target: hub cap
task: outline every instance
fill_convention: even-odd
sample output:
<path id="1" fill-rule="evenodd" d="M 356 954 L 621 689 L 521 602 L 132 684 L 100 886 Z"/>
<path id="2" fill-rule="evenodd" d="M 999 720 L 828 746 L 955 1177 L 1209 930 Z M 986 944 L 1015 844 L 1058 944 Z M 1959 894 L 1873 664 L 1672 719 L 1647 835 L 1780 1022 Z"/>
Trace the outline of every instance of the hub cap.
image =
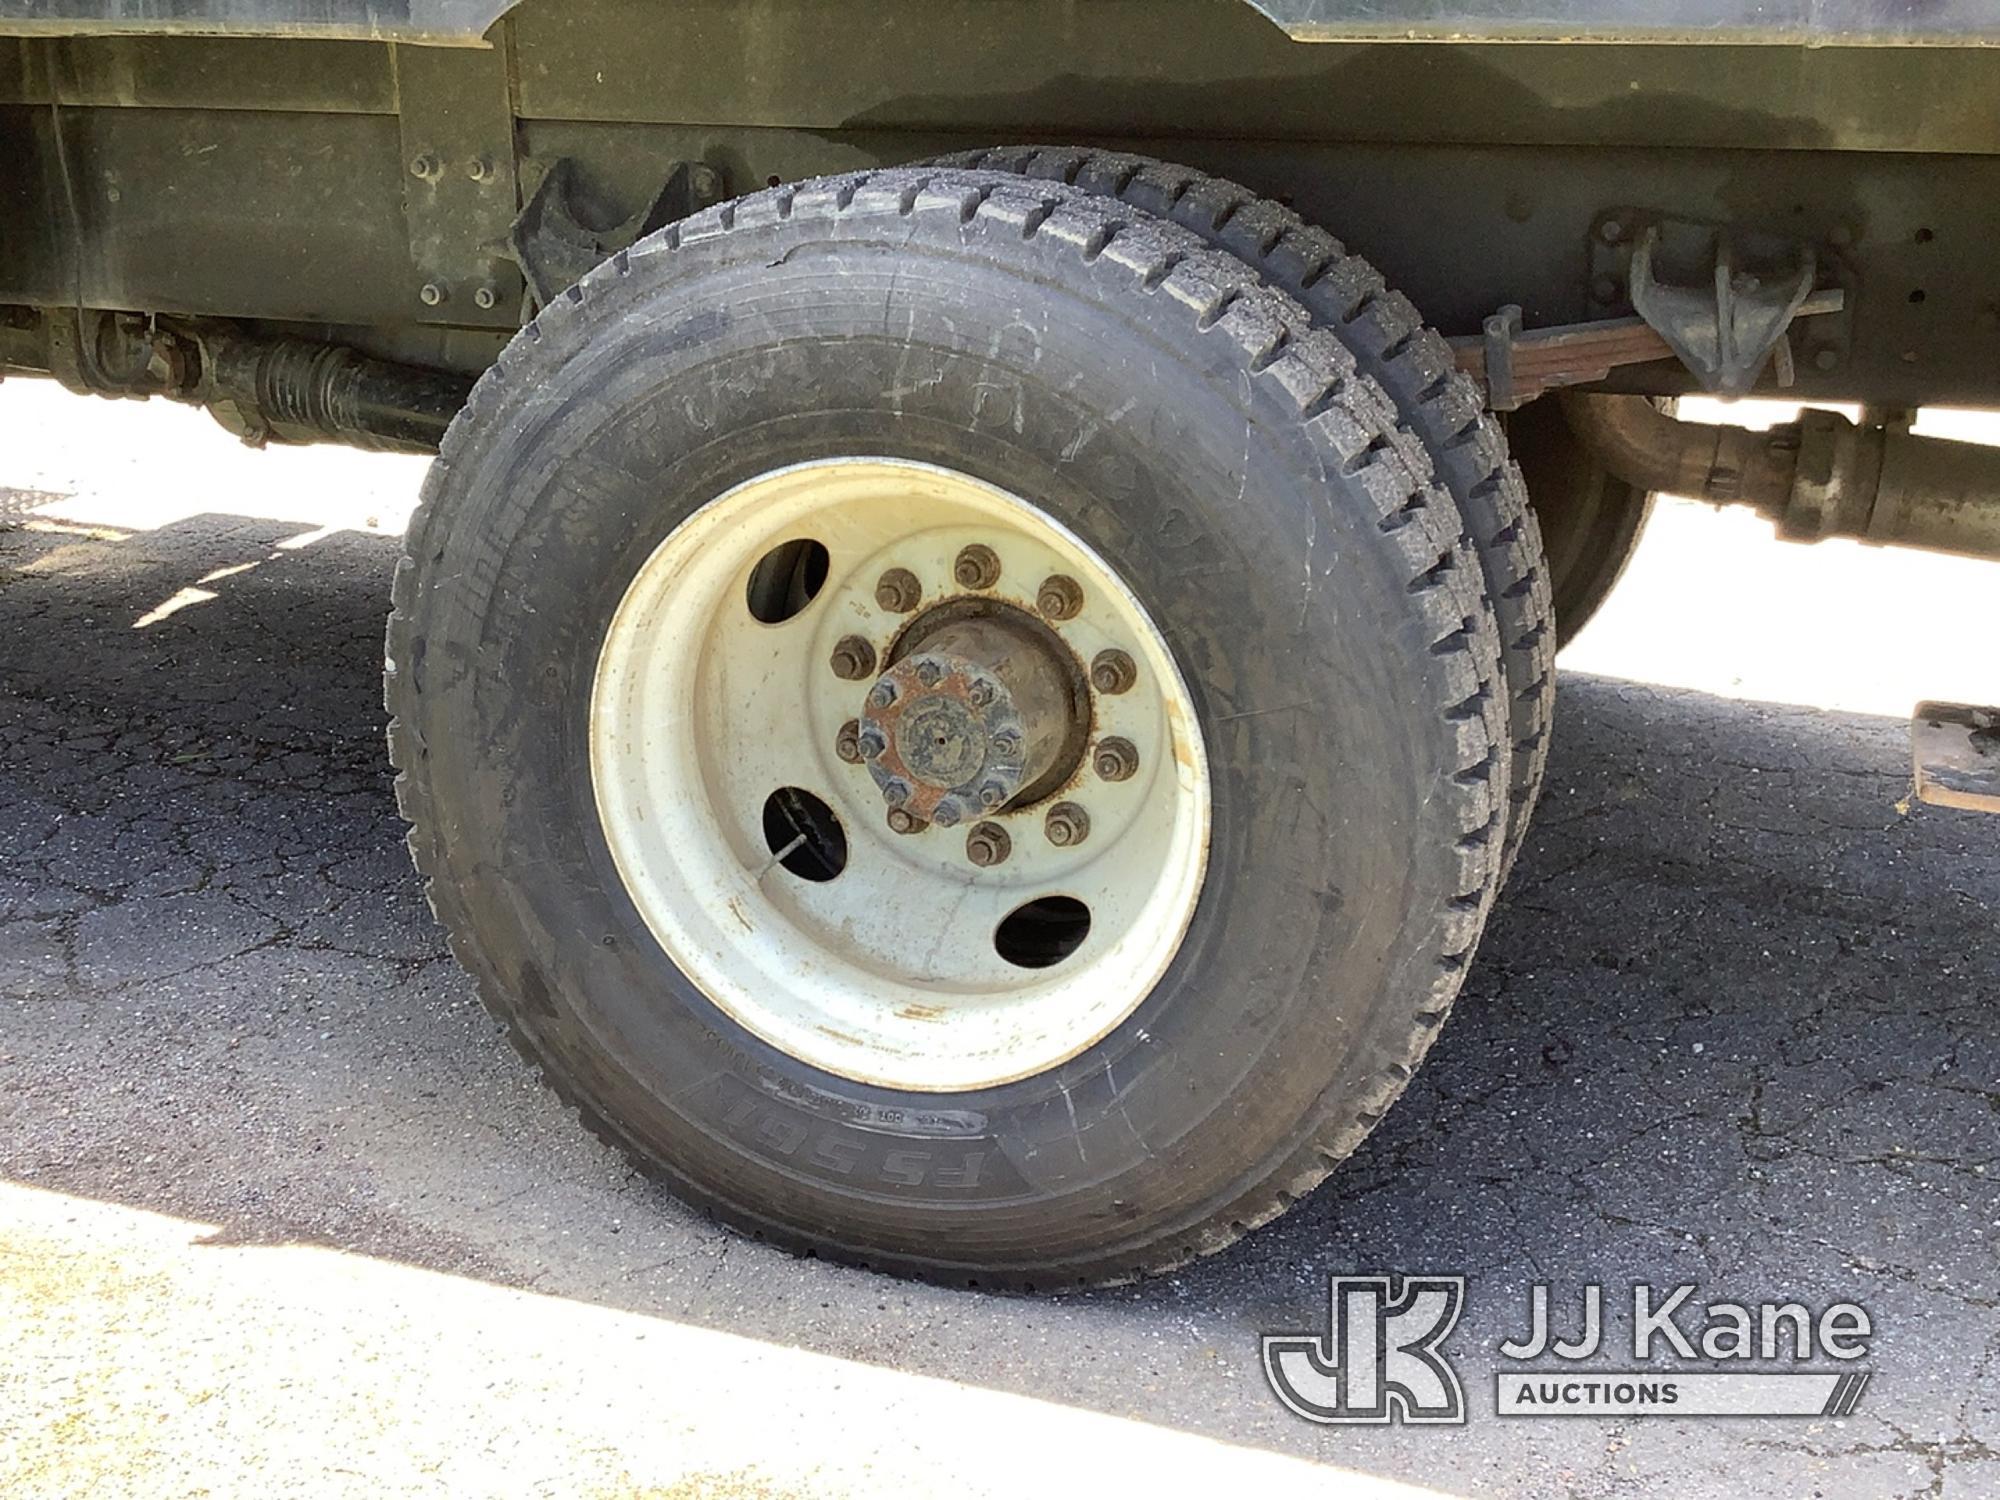
<path id="1" fill-rule="evenodd" d="M 740 1025 L 809 1064 L 848 1078 L 922 1092 L 967 1090 L 1033 1075 L 1083 1051 L 1129 1016 L 1171 961 L 1194 910 L 1205 865 L 1210 812 L 1206 761 L 1190 696 L 1166 645 L 1137 599 L 1080 539 L 1023 500 L 956 472 L 893 460 L 849 459 L 779 469 L 725 493 L 681 524 L 642 566 L 613 616 L 593 683 L 590 752 L 593 787 L 610 852 L 636 907 L 677 967 Z"/>
<path id="2" fill-rule="evenodd" d="M 949 828 L 972 816 L 999 811 L 1059 771 L 1068 774 L 1089 724 L 1089 695 L 1073 686 L 1077 668 L 1062 659 L 1059 640 L 1040 638 L 1022 612 L 999 605 L 991 616 L 953 620 L 932 632 L 916 627 L 919 648 L 882 675 L 870 692 L 860 727 L 860 746 L 887 804 L 905 809 L 915 818 Z M 948 614 L 955 606 L 947 603 L 933 614 Z"/>

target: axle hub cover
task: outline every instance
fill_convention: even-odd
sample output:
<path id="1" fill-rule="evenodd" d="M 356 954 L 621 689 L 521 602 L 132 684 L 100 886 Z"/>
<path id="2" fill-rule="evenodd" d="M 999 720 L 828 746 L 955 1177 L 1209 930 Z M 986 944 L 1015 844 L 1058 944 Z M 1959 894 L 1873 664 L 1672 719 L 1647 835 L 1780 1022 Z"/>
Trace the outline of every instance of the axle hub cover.
<path id="1" fill-rule="evenodd" d="M 891 666 L 871 685 L 859 723 L 859 744 L 874 779 L 890 806 L 943 827 L 1002 808 L 1044 777 L 1073 743 L 1077 707 L 1062 666 L 1051 647 L 1027 625 L 1004 616 L 950 620 L 929 633 L 915 632 L 918 649 Z"/>

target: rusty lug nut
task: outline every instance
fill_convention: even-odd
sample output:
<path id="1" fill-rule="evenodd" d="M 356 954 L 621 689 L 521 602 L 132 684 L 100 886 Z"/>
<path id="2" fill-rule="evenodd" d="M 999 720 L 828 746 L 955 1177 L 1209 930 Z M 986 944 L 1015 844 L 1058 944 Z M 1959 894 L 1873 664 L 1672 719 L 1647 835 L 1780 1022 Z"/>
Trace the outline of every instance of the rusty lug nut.
<path id="1" fill-rule="evenodd" d="M 1013 730 L 1003 730 L 992 737 L 991 746 L 994 752 L 1005 757 L 1012 757 L 1021 750 L 1021 739 Z"/>
<path id="2" fill-rule="evenodd" d="M 860 739 L 858 721 L 849 719 L 837 733 L 835 747 L 837 758 L 851 764 L 860 762 L 863 757 L 863 751 Z"/>
<path id="3" fill-rule="evenodd" d="M 921 832 L 927 826 L 924 821 L 900 807 L 890 809 L 887 815 L 887 823 L 891 830 L 898 834 L 913 834 Z"/>
<path id="4" fill-rule="evenodd" d="M 922 597 L 922 588 L 916 576 L 908 569 L 897 567 L 886 570 L 878 580 L 875 591 L 876 603 L 883 609 L 898 613 L 908 613 L 916 608 Z"/>
<path id="5" fill-rule="evenodd" d="M 908 783 L 898 778 L 891 778 L 881 789 L 885 802 L 893 806 L 899 806 L 907 801 L 912 792 Z"/>
<path id="6" fill-rule="evenodd" d="M 1095 773 L 1103 780 L 1115 782 L 1127 780 L 1138 770 L 1139 758 L 1136 747 L 1127 739 L 1120 737 L 1110 737 L 1098 742 L 1093 759 Z"/>
<path id="7" fill-rule="evenodd" d="M 1050 809 L 1045 820 L 1045 833 L 1050 843 L 1058 847 L 1072 847 L 1081 843 L 1088 837 L 1090 822 L 1087 812 L 1078 804 L 1063 801 Z"/>
<path id="8" fill-rule="evenodd" d="M 1053 620 L 1069 620 L 1079 613 L 1083 604 L 1083 592 L 1076 580 L 1066 575 L 1057 574 L 1046 578 L 1041 584 L 1037 594 L 1037 607 L 1043 615 Z"/>
<path id="9" fill-rule="evenodd" d="M 970 589 L 989 589 L 998 581 L 1001 571 L 1000 561 L 992 549 L 982 544 L 969 544 L 958 553 L 954 563 L 953 574 L 955 582 L 962 587 Z"/>
<path id="10" fill-rule="evenodd" d="M 871 728 L 861 733 L 858 738 L 858 749 L 863 758 L 871 760 L 879 758 L 886 750 L 886 739 L 878 730 Z"/>
<path id="11" fill-rule="evenodd" d="M 1133 659 L 1124 651 L 1114 648 L 1109 648 L 1098 653 L 1092 661 L 1090 673 L 1091 684 L 1097 691 L 1108 694 L 1121 694 L 1129 690 L 1136 681 L 1137 669 Z"/>
<path id="12" fill-rule="evenodd" d="M 997 808 L 1006 800 L 1006 790 L 1000 782 L 988 782 L 979 789 L 978 799 L 982 807 L 988 810 Z"/>
<path id="13" fill-rule="evenodd" d="M 932 812 L 931 821 L 941 827 L 953 827 L 961 821 L 962 811 L 960 804 L 952 797 L 942 798 Z"/>
<path id="14" fill-rule="evenodd" d="M 446 299 L 446 289 L 438 282 L 426 282 L 419 290 L 419 299 L 425 306 L 436 307 Z"/>
<path id="15" fill-rule="evenodd" d="M 877 683 L 871 692 L 867 701 L 869 707 L 879 710 L 888 708 L 893 704 L 897 696 L 897 689 L 895 683 L 885 680 Z"/>
<path id="16" fill-rule="evenodd" d="M 1004 828 L 993 822 L 981 822 L 973 827 L 967 835 L 966 852 L 968 860 L 977 867 L 988 868 L 1003 863 L 1011 854 L 1011 838 Z"/>
<path id="17" fill-rule="evenodd" d="M 917 665 L 915 674 L 920 685 L 926 688 L 936 686 L 942 675 L 940 667 L 934 661 L 923 661 Z"/>
<path id="18" fill-rule="evenodd" d="M 833 649 L 829 662 L 835 675 L 845 680 L 858 680 L 874 673 L 876 664 L 874 647 L 865 639 L 854 634 L 840 638 Z"/>
<path id="19" fill-rule="evenodd" d="M 976 680 L 968 687 L 967 696 L 973 706 L 983 708 L 991 704 L 994 697 L 993 689 L 990 684 L 982 680 Z"/>

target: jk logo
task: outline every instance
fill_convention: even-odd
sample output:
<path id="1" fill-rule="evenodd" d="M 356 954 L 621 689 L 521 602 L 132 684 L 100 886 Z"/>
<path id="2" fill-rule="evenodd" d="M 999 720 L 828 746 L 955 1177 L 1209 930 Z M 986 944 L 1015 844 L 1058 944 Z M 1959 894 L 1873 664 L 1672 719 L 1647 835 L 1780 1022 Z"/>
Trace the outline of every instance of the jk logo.
<path id="1" fill-rule="evenodd" d="M 1390 1277 L 1331 1277 L 1328 1334 L 1265 1335 L 1262 1342 L 1264 1368 L 1270 1387 L 1287 1408 L 1308 1421 L 1325 1424 L 1390 1422 L 1464 1424 L 1464 1395 L 1458 1375 L 1439 1349 L 1461 1315 L 1465 1288 L 1464 1277 L 1404 1276 L 1398 1295 Z"/>

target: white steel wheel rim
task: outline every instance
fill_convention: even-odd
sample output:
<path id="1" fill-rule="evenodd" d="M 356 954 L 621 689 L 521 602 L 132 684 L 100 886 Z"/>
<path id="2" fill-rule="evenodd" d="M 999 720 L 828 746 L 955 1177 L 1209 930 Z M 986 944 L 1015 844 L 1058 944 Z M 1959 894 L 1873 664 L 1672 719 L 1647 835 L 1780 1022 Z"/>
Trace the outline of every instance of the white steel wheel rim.
<path id="1" fill-rule="evenodd" d="M 894 459 L 848 458 L 779 468 L 727 491 L 684 520 L 644 562 L 616 609 L 601 649 L 591 696 L 590 767 L 602 829 L 626 890 L 674 965 L 736 1023 L 802 1062 L 847 1079 L 916 1092 L 966 1091 L 1033 1076 L 1083 1052 L 1129 1017 L 1170 965 L 1192 918 L 1206 866 L 1211 811 L 1207 762 L 1191 696 L 1158 627 L 1110 567 L 1067 528 L 1018 497 L 956 471 Z M 994 550 L 1001 576 L 978 596 L 1034 612 L 1041 580 L 1060 572 L 1082 586 L 1075 617 L 1049 623 L 1083 670 L 1105 649 L 1123 650 L 1138 668 L 1129 691 L 1091 692 L 1088 748 L 1067 787 L 1031 807 L 990 815 L 1012 838 L 1005 862 L 981 869 L 967 856 L 968 825 L 895 834 L 870 769 L 835 752 L 842 727 L 860 715 L 874 676 L 844 681 L 830 665 L 837 641 L 858 634 L 881 652 L 927 607 L 965 591 L 953 582 L 953 558 L 974 541 Z M 830 880 L 802 879 L 774 853 L 763 822 L 766 799 L 786 786 L 809 792 L 831 809 L 848 844 L 845 866 Z M 1056 896 L 1084 903 L 1090 926 L 1072 953 L 1047 967 L 1018 967 L 995 944 L 1008 917 L 1028 902 Z M 747 603 L 752 570 L 774 547 L 806 539 L 827 548 L 827 579 L 798 614 L 761 623 Z M 876 582 L 890 567 L 908 568 L 922 584 L 924 607 L 902 614 L 877 601 Z M 1062 800 L 1089 811 L 1089 835 L 1066 849 L 1047 837 L 1047 808 Z M 1113 735 L 1137 749 L 1138 771 L 1115 782 L 1096 774 L 1094 748 Z"/>

